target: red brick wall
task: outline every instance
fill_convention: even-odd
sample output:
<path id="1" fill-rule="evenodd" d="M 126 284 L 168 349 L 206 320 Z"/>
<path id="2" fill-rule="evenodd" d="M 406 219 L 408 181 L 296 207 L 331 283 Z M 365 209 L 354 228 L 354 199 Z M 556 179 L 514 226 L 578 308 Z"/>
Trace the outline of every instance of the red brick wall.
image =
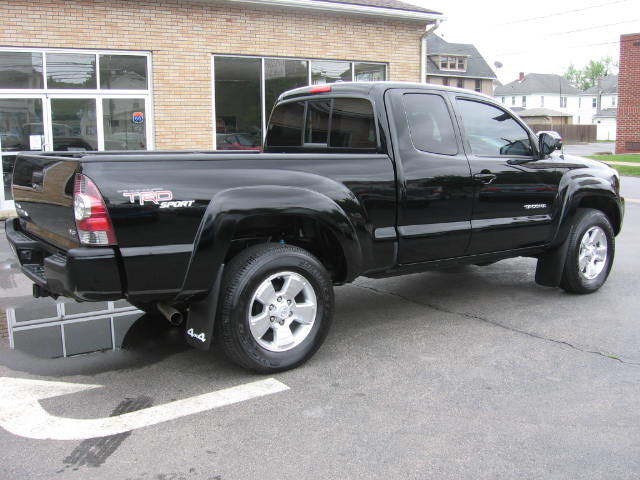
<path id="1" fill-rule="evenodd" d="M 640 33 L 636 34 L 622 35 L 620 41 L 620 54 L 618 88 L 617 128 L 616 153 L 640 153 Z"/>
<path id="2" fill-rule="evenodd" d="M 187 0 L 0 0 L 0 46 L 136 50 L 152 52 L 156 149 L 210 149 L 213 143 L 211 69 L 211 54 L 233 54 L 385 62 L 389 64 L 389 80 L 420 81 L 420 38 L 425 29 L 425 23 L 338 14 L 322 14 L 306 10 L 251 7 L 230 3 Z"/>

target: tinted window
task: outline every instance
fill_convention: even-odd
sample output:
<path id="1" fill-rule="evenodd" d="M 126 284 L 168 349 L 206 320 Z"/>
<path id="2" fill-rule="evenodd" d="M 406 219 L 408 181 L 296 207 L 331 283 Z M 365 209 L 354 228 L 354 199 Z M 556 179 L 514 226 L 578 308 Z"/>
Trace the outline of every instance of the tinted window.
<path id="1" fill-rule="evenodd" d="M 336 98 L 333 105 L 332 116 L 330 142 L 329 147 L 367 149 L 376 148 L 376 137 L 375 124 L 372 106 L 368 100 L 362 99 L 344 99 Z"/>
<path id="2" fill-rule="evenodd" d="M 273 146 L 300 146 L 302 141 L 302 130 L 304 110 L 304 102 L 291 102 L 279 105 L 273 112 L 268 128 L 267 137 L 267 144 Z"/>
<path id="3" fill-rule="evenodd" d="M 386 79 L 386 66 L 382 64 L 364 63 L 355 63 L 354 65 L 355 81 L 382 81 Z"/>
<path id="4" fill-rule="evenodd" d="M 15 89 L 39 89 L 43 88 L 43 74 L 42 53 L 16 52 L 0 52 L 0 88 Z"/>
<path id="5" fill-rule="evenodd" d="M 264 59 L 264 77 L 265 99 L 265 112 L 268 117 L 279 95 L 285 91 L 294 88 L 308 85 L 308 62 L 301 60 L 269 59 Z"/>
<path id="6" fill-rule="evenodd" d="M 121 99 L 102 99 L 103 109 L 104 145 L 104 150 L 145 150 L 147 144 L 145 126 L 146 119 L 145 110 L 145 103 L 144 99 L 131 98 Z"/>
<path id="7" fill-rule="evenodd" d="M 306 143 L 321 144 L 327 144 L 328 132 L 328 127 L 331 104 L 331 100 L 326 100 L 322 101 L 310 101 L 307 105 L 307 115 L 304 142 Z"/>
<path id="8" fill-rule="evenodd" d="M 100 55 L 100 88 L 107 89 L 147 89 L 147 58 L 143 56 L 129 55 Z"/>
<path id="9" fill-rule="evenodd" d="M 224 57 L 214 56 L 216 130 L 216 134 L 233 134 L 240 133 L 251 136 L 255 139 L 257 145 L 261 145 L 262 133 L 261 70 L 261 58 Z M 218 149 L 228 149 L 228 143 L 218 144 Z"/>
<path id="10" fill-rule="evenodd" d="M 92 54 L 68 54 L 48 53 L 46 57 L 47 77 L 47 88 L 84 89 L 96 89 L 96 56 Z"/>
<path id="11" fill-rule="evenodd" d="M 438 95 L 426 94 L 405 94 L 403 98 L 411 139 L 416 149 L 428 152 L 447 155 L 455 155 L 458 151 L 452 121 L 443 98 Z"/>
<path id="12" fill-rule="evenodd" d="M 350 62 L 339 61 L 313 60 L 311 63 L 311 71 L 312 83 L 313 85 L 343 81 L 352 81 L 352 68 Z"/>
<path id="13" fill-rule="evenodd" d="M 483 156 L 502 156 L 520 155 L 529 156 L 533 154 L 528 134 L 524 128 L 518 124 L 510 114 L 500 109 L 490 105 L 474 101 L 459 99 L 458 104 L 465 129 L 473 154 Z"/>

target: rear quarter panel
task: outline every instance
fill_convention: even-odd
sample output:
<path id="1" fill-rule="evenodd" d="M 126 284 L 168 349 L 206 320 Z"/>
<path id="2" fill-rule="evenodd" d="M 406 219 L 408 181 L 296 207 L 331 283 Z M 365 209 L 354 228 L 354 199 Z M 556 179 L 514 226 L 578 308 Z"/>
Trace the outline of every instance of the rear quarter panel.
<path id="1" fill-rule="evenodd" d="M 195 255 L 199 249 L 208 248 L 202 241 L 196 243 L 207 212 L 225 210 L 225 205 L 212 207 L 211 202 L 218 198 L 220 202 L 233 191 L 235 198 L 242 198 L 243 208 L 235 211 L 236 218 L 257 211 L 265 204 L 277 205 L 279 193 L 294 187 L 312 195 L 325 197 L 345 213 L 355 232 L 362 252 L 362 263 L 356 274 L 389 266 L 394 260 L 393 239 L 375 240 L 375 230 L 382 228 L 395 228 L 395 178 L 392 161 L 385 155 L 313 154 L 246 154 L 201 154 L 125 156 L 104 161 L 88 161 L 83 163 L 83 173 L 96 182 L 108 206 L 122 258 L 127 284 L 125 288 L 131 297 L 143 295 L 173 299 L 188 285 L 188 295 L 206 291 L 213 281 L 215 265 L 189 269 L 191 262 L 225 258 L 219 250 L 213 255 Z M 163 208 L 151 201 L 141 201 L 131 193 L 171 191 L 172 201 L 190 201 L 190 206 Z M 291 210 L 290 200 L 282 201 L 282 208 Z M 214 245 L 212 250 L 224 249 L 225 245 Z M 301 204 L 298 208 L 313 207 Z"/>

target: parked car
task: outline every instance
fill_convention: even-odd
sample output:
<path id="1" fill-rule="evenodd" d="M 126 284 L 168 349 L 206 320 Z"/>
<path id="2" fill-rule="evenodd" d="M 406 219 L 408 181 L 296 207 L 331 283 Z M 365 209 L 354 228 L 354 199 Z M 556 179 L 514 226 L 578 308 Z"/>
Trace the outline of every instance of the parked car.
<path id="1" fill-rule="evenodd" d="M 217 150 L 262 150 L 260 143 L 256 137 L 247 133 L 235 133 L 231 134 L 216 134 Z"/>
<path id="2" fill-rule="evenodd" d="M 319 85 L 282 93 L 271 116 L 263 152 L 184 152 L 19 154 L 16 161 L 13 192 L 19 217 L 6 223 L 7 237 L 15 249 L 24 273 L 34 282 L 34 296 L 65 295 L 84 301 L 126 299 L 143 310 L 160 313 L 176 325 L 185 319 L 185 340 L 195 348 L 209 349 L 215 336 L 218 346 L 238 365 L 261 372 L 273 372 L 295 367 L 310 358 L 327 336 L 334 310 L 333 286 L 350 282 L 359 276 L 383 277 L 463 264 L 480 265 L 519 256 L 537 258 L 536 282 L 575 293 L 595 293 L 605 282 L 613 265 L 615 236 L 621 231 L 624 211 L 618 172 L 601 162 L 561 154 L 561 138 L 546 131 L 537 136 L 515 115 L 489 97 L 467 90 L 420 84 L 377 82 Z"/>

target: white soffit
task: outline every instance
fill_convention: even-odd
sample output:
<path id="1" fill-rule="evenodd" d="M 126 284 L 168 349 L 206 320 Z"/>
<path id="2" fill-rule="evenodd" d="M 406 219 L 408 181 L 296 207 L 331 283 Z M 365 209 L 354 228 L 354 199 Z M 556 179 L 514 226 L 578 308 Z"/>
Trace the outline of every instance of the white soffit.
<path id="1" fill-rule="evenodd" d="M 363 15 L 385 18 L 389 18 L 420 21 L 428 23 L 446 19 L 442 14 L 397 9 L 382 7 L 369 6 L 346 3 L 328 2 L 316 0 L 223 0 L 229 3 L 246 4 L 286 8 L 294 8 L 321 11 L 329 13 L 341 13 Z"/>

